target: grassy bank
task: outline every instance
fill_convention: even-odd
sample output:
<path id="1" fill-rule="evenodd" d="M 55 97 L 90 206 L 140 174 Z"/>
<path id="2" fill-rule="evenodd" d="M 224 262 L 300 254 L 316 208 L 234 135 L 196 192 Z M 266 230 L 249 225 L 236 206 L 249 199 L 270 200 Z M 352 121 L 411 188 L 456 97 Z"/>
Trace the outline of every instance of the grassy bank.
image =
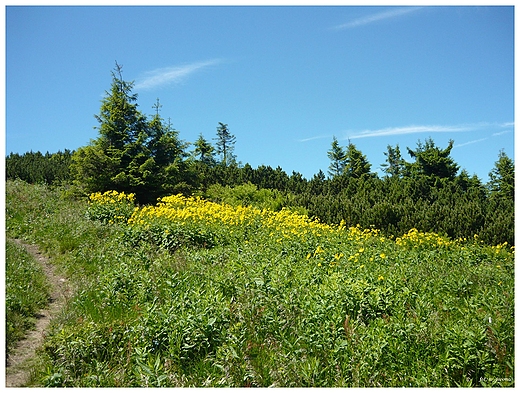
<path id="1" fill-rule="evenodd" d="M 158 205 L 134 210 L 131 196 L 118 194 L 94 196 L 90 203 L 63 198 L 63 191 L 8 181 L 6 203 L 7 234 L 12 237 L 24 237 L 39 244 L 76 285 L 77 294 L 55 322 L 42 354 L 45 364 L 36 383 L 48 386 L 469 386 L 514 386 L 514 251 L 506 244 L 488 247 L 477 238 L 455 240 L 415 231 L 396 239 L 386 238 L 377 231 L 324 225 L 297 214 L 215 204 L 199 199 L 167 197 Z"/>

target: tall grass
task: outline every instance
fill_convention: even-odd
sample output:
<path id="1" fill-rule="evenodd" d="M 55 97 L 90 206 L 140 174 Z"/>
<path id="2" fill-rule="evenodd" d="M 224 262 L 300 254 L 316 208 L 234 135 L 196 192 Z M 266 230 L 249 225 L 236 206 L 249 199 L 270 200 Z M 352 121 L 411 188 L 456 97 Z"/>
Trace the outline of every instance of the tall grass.
<path id="1" fill-rule="evenodd" d="M 39 189 L 22 184 L 7 182 L 8 230 L 21 232 L 45 247 L 77 284 L 77 293 L 55 324 L 43 350 L 47 366 L 42 368 L 38 384 L 46 386 L 284 386 L 288 387 L 423 386 L 514 386 L 514 250 L 507 245 L 488 247 L 478 239 L 454 239 L 412 231 L 397 240 L 381 236 L 377 230 L 324 225 L 284 210 L 277 212 L 215 204 L 200 199 L 166 198 L 156 206 L 136 209 L 128 221 L 113 219 L 120 216 L 121 208 L 96 210 L 96 203 L 103 205 L 103 197 L 87 202 L 64 200 L 59 190 Z M 103 222 L 93 219 L 95 211 L 102 211 Z M 25 196 L 27 204 L 17 204 L 16 195 Z"/>

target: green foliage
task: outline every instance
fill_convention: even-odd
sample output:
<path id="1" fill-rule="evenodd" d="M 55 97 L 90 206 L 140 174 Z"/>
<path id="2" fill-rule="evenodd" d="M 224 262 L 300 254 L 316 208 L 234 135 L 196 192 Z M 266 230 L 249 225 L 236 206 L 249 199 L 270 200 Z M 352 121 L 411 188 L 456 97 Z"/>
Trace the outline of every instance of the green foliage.
<path id="1" fill-rule="evenodd" d="M 510 244 L 514 244 L 514 201 L 510 199 L 489 197 L 483 184 L 474 176 L 470 178 L 465 171 L 452 180 L 423 176 L 413 178 L 392 176 L 383 178 L 367 177 L 359 179 L 348 177 L 347 175 L 337 176 L 331 179 L 324 179 L 317 176 L 307 183 L 306 192 L 295 195 L 294 204 L 305 208 L 310 216 L 314 216 L 327 223 L 339 223 L 342 219 L 349 225 L 359 225 L 378 228 L 389 236 L 399 236 L 414 227 L 424 231 L 432 231 L 446 234 L 453 238 L 469 238 L 476 234 L 489 244 L 499 244 L 506 241 Z"/>
<path id="2" fill-rule="evenodd" d="M 195 148 L 193 152 L 193 155 L 198 158 L 199 161 L 204 164 L 209 166 L 213 166 L 217 163 L 214 156 L 215 152 L 215 148 L 204 138 L 202 134 L 200 134 L 198 139 L 194 143 Z"/>
<path id="3" fill-rule="evenodd" d="M 415 159 L 414 163 L 408 165 L 408 170 L 412 176 L 417 175 L 433 176 L 439 178 L 444 178 L 453 179 L 455 176 L 459 168 L 457 164 L 449 156 L 453 147 L 454 141 L 450 140 L 448 147 L 444 149 L 436 148 L 434 141 L 429 137 L 424 144 L 419 141 L 415 150 L 407 149 L 410 156 Z"/>
<path id="4" fill-rule="evenodd" d="M 346 154 L 343 148 L 339 144 L 337 139 L 334 135 L 333 140 L 331 145 L 331 149 L 326 153 L 331 161 L 329 168 L 329 176 L 333 177 L 340 175 L 344 172 L 345 168 L 345 164 Z"/>
<path id="5" fill-rule="evenodd" d="M 370 173 L 371 164 L 368 161 L 365 155 L 364 155 L 349 141 L 345 154 L 345 164 L 344 171 L 347 176 L 355 178 L 359 178 L 365 175 L 369 175 Z"/>
<path id="6" fill-rule="evenodd" d="M 49 251 L 56 264 L 69 272 L 71 281 L 78 284 L 78 291 L 50 331 L 41 354 L 46 364 L 36 372 L 39 385 L 79 387 L 180 387 L 184 386 L 385 387 L 512 386 L 514 382 L 514 253 L 508 245 L 490 247 L 475 239 L 455 241 L 435 234 L 412 231 L 395 240 L 384 237 L 374 229 L 321 227 L 316 224 L 299 224 L 292 214 L 274 224 L 266 219 L 253 228 L 222 216 L 222 223 L 210 221 L 217 213 L 208 207 L 190 227 L 193 234 L 212 229 L 226 240 L 209 247 L 195 247 L 190 243 L 166 251 L 158 237 L 131 245 L 123 241 L 126 229 L 120 225 L 102 225 L 85 217 L 86 203 L 62 200 L 60 190 L 7 182 L 7 231 L 21 230 Z M 182 220 L 169 222 L 158 217 L 153 232 L 158 234 L 182 227 Z M 55 239 L 78 238 L 74 248 L 60 250 Z M 238 214 L 253 208 L 234 208 Z M 22 216 L 26 226 L 18 228 Z"/>
<path id="7" fill-rule="evenodd" d="M 149 171 L 146 189 L 146 198 L 141 198 L 141 200 L 148 203 L 155 202 L 159 197 L 169 193 L 184 192 L 189 192 L 194 182 L 194 176 L 190 171 L 187 164 L 184 160 L 186 156 L 185 150 L 188 144 L 183 142 L 179 139 L 179 132 L 172 128 L 170 124 L 165 125 L 162 119 L 157 114 L 149 124 L 150 139 L 148 145 L 152 156 L 149 160 Z"/>
<path id="8" fill-rule="evenodd" d="M 233 154 L 234 149 L 234 145 L 236 141 L 236 137 L 232 134 L 230 132 L 227 124 L 219 122 L 219 126 L 217 128 L 216 146 L 217 146 L 216 152 L 222 156 L 221 163 L 224 167 L 234 163 L 236 158 Z"/>
<path id="9" fill-rule="evenodd" d="M 160 247 L 162 249 L 172 252 L 184 247 L 190 247 L 211 248 L 220 243 L 226 242 L 220 235 L 220 231 L 215 231 L 210 228 L 205 228 L 195 227 L 191 225 L 178 225 L 170 223 L 163 223 L 159 224 L 154 224 L 144 227 L 138 226 L 126 228 L 124 232 L 123 239 L 126 243 L 133 247 L 137 247 L 144 243 Z"/>
<path id="10" fill-rule="evenodd" d="M 483 225 L 479 229 L 478 234 L 481 239 L 488 244 L 500 244 L 507 241 L 510 244 L 515 244 L 515 204 L 513 200 L 502 198 L 490 198 L 484 209 L 483 208 L 484 220 Z"/>
<path id="11" fill-rule="evenodd" d="M 118 159 L 108 156 L 100 145 L 91 142 L 91 144 L 77 149 L 72 158 L 71 171 L 75 179 L 75 183 L 85 190 L 85 192 L 99 192 L 109 190 L 113 183 L 113 174 L 116 170 L 118 163 Z"/>
<path id="12" fill-rule="evenodd" d="M 387 152 L 384 153 L 387 158 L 385 163 L 381 165 L 383 167 L 383 171 L 386 175 L 393 176 L 401 177 L 405 174 L 406 166 L 406 161 L 402 158 L 399 146 L 397 144 L 395 148 L 389 145 L 387 147 Z"/>
<path id="13" fill-rule="evenodd" d="M 204 195 L 209 199 L 216 202 L 229 204 L 235 206 L 252 206 L 264 209 L 269 209 L 274 211 L 278 211 L 285 207 L 299 212 L 305 214 L 305 209 L 294 206 L 295 195 L 288 193 L 284 193 L 277 190 L 266 189 L 264 188 L 261 189 L 249 182 L 244 184 L 233 187 L 223 186 L 219 184 L 215 184 L 209 187 Z"/>
<path id="14" fill-rule="evenodd" d="M 89 204 L 86 213 L 87 217 L 92 220 L 98 220 L 105 224 L 110 223 L 126 223 L 134 211 L 135 206 L 134 201 L 134 195 L 130 194 L 118 193 L 114 191 L 108 191 L 102 194 L 100 193 L 94 193 L 89 196 Z"/>
<path id="15" fill-rule="evenodd" d="M 138 109 L 137 95 L 132 93 L 133 83 L 122 80 L 122 67 L 116 63 L 116 68 L 112 75 L 112 88 L 103 99 L 99 115 L 95 116 L 99 123 L 99 137 L 88 145 L 77 150 L 73 157 L 72 170 L 76 184 L 82 187 L 85 193 L 99 192 L 114 190 L 135 194 L 140 203 L 154 203 L 159 196 L 189 188 L 190 177 L 184 159 L 186 145 L 179 140 L 177 131 L 165 125 L 159 115 L 159 102 L 156 106 L 157 112 L 150 122 Z"/>
<path id="16" fill-rule="evenodd" d="M 490 180 L 488 186 L 493 196 L 505 198 L 514 201 L 514 182 L 515 178 L 514 169 L 514 162 L 501 149 L 498 160 L 495 162 L 495 166 L 489 174 Z"/>
<path id="17" fill-rule="evenodd" d="M 66 149 L 62 152 L 60 151 L 52 154 L 48 152 L 44 155 L 39 152 L 28 152 L 22 155 L 16 153 L 12 153 L 6 157 L 6 179 L 11 180 L 19 179 L 31 183 L 57 184 L 70 181 L 71 177 L 69 169 L 73 152 Z"/>
<path id="18" fill-rule="evenodd" d="M 8 358 L 17 342 L 25 336 L 27 330 L 34 327 L 36 312 L 47 305 L 49 294 L 49 287 L 42 269 L 33 256 L 28 253 L 24 248 L 10 239 L 6 239 L 5 250 L 6 254 L 5 267 L 5 285 L 6 337 L 6 354 Z"/>

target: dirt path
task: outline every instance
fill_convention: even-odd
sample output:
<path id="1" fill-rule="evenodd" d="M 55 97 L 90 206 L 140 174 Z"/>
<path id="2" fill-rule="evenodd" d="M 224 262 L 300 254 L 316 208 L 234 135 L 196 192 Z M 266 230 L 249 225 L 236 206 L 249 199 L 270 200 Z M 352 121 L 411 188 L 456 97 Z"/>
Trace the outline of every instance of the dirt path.
<path id="1" fill-rule="evenodd" d="M 37 246 L 26 244 L 18 239 L 13 239 L 17 244 L 25 248 L 41 265 L 51 286 L 50 298 L 47 308 L 41 310 L 36 316 L 37 317 L 35 329 L 28 332 L 26 338 L 19 342 L 7 361 L 6 368 L 6 387 L 20 387 L 25 385 L 28 380 L 31 370 L 31 363 L 35 356 L 36 349 L 41 346 L 52 317 L 58 313 L 71 293 L 67 280 L 63 277 L 57 275 L 54 267 L 50 262 L 48 258 L 41 254 Z"/>

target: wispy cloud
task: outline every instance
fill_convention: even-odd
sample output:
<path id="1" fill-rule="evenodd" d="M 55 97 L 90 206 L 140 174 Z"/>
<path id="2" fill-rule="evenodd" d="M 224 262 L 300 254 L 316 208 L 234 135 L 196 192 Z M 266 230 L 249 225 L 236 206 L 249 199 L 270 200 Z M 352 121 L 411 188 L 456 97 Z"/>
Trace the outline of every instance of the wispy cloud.
<path id="1" fill-rule="evenodd" d="M 514 123 L 496 123 L 482 122 L 478 123 L 453 125 L 414 125 L 402 127 L 391 127 L 373 130 L 353 131 L 347 131 L 345 139 L 356 139 L 372 137 L 377 137 L 425 133 L 436 133 L 457 132 L 480 131 L 487 129 L 500 128 L 510 128 L 514 127 Z M 510 132 L 512 130 L 507 130 L 492 134 L 495 136 Z"/>
<path id="2" fill-rule="evenodd" d="M 316 136 L 300 139 L 297 141 L 302 142 L 306 142 L 314 140 L 327 138 L 331 138 L 334 136 L 330 135 L 318 135 L 320 136 Z"/>
<path id="3" fill-rule="evenodd" d="M 504 131 L 493 133 L 492 137 L 493 136 L 498 136 L 512 132 L 512 130 L 508 130 Z"/>
<path id="4" fill-rule="evenodd" d="M 341 132 L 344 136 L 338 139 L 355 139 L 381 137 L 426 133 L 451 133 L 460 132 L 483 131 L 490 131 L 497 128 L 502 129 L 507 128 L 507 130 L 496 132 L 491 135 L 493 137 L 512 132 L 514 129 L 514 122 L 495 123 L 487 122 L 453 125 L 413 125 L 401 127 L 390 127 L 378 129 L 369 129 L 360 131 L 348 130 Z M 300 142 L 306 142 L 319 139 L 332 138 L 333 135 L 326 135 L 322 134 L 297 140 Z M 489 138 L 487 137 L 467 142 L 457 145 L 458 147 L 482 141 Z"/>
<path id="5" fill-rule="evenodd" d="M 354 131 L 350 130 L 341 132 L 344 136 L 337 139 L 355 139 L 377 137 L 381 137 L 401 135 L 409 134 L 426 133 L 455 132 L 461 132 L 470 131 L 476 129 L 477 125 L 450 125 L 446 126 L 438 125 L 410 125 L 412 126 L 400 127 L 391 127 L 379 129 L 358 131 Z M 332 138 L 332 135 L 322 135 L 324 134 L 300 139 L 299 142 L 306 142 L 319 139 L 328 138 Z"/>
<path id="6" fill-rule="evenodd" d="M 482 138 L 474 140 L 473 140 L 459 144 L 454 145 L 453 148 L 457 148 L 460 147 L 477 143 L 490 139 L 486 137 L 487 138 Z"/>
<path id="7" fill-rule="evenodd" d="M 366 25 L 380 21 L 388 19 L 396 18 L 409 13 L 417 11 L 424 7 L 400 7 L 392 10 L 376 13 L 352 20 L 352 21 L 339 25 L 333 27 L 333 29 L 338 30 L 349 29 L 358 27 Z"/>
<path id="8" fill-rule="evenodd" d="M 492 127 L 507 128 L 511 128 L 515 127 L 513 122 L 508 122 L 510 123 L 502 123 L 498 124 L 488 123 L 482 123 L 478 124 L 482 127 L 486 127 L 487 126 Z M 456 148 L 482 142 L 489 139 L 489 137 L 486 137 L 478 139 L 469 141 L 454 145 L 454 148 Z M 508 130 L 493 133 L 491 136 L 494 137 L 502 135 L 509 133 L 513 131 L 512 129 L 506 129 Z"/>
<path id="9" fill-rule="evenodd" d="M 399 135 L 423 133 L 433 133 L 456 132 L 462 132 L 474 130 L 476 126 L 466 125 L 411 125 L 413 126 L 399 127 L 394 127 L 372 130 L 365 130 L 358 132 L 350 133 L 352 132 L 347 132 L 347 137 L 344 139 L 356 139 L 372 137 L 392 136 Z"/>
<path id="10" fill-rule="evenodd" d="M 161 68 L 154 70 L 148 72 L 136 82 L 135 89 L 151 89 L 181 82 L 194 73 L 223 62 L 220 58 L 210 60 L 192 63 L 179 66 Z"/>
<path id="11" fill-rule="evenodd" d="M 500 128 L 506 129 L 503 131 L 501 131 L 493 133 L 492 136 L 498 136 L 509 133 L 514 131 L 515 122 L 506 122 L 504 123 L 496 124 L 494 124 Z"/>

